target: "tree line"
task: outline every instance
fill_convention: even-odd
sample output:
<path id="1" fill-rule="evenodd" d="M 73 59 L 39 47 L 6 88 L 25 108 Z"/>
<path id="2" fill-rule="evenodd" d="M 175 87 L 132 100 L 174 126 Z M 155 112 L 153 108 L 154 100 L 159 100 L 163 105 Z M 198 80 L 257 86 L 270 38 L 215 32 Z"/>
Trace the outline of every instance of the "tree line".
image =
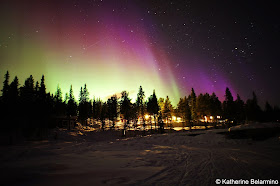
<path id="1" fill-rule="evenodd" d="M 123 119 L 125 129 L 132 121 L 135 125 L 140 120 L 144 128 L 147 123 L 146 115 L 156 118 L 155 125 L 170 121 L 173 116 L 180 117 L 185 125 L 192 126 L 201 119 L 211 116 L 215 119 L 219 117 L 235 123 L 241 123 L 247 121 L 259 121 L 263 122 L 274 121 L 279 121 L 280 111 L 279 107 L 273 106 L 266 102 L 264 110 L 259 106 L 256 94 L 253 91 L 252 96 L 253 97 L 244 102 L 237 93 L 237 98 L 235 101 L 228 87 L 225 91 L 225 99 L 222 103 L 218 98 L 215 93 L 210 94 L 206 93 L 197 95 L 192 87 L 190 95 L 181 98 L 176 106 L 172 105 L 168 96 L 165 98 L 157 98 L 155 91 L 146 99 L 142 86 L 140 86 L 135 104 L 132 102 L 127 91 L 123 91 L 120 98 L 115 95 L 111 96 L 106 102 L 99 99 L 90 99 L 88 90 L 86 84 L 80 88 L 80 93 L 77 101 L 74 96 L 71 84 L 69 91 L 62 99 L 62 90 L 58 85 L 55 94 L 46 91 L 45 78 L 43 74 L 40 82 L 34 80 L 32 74 L 27 78 L 21 87 L 16 75 L 11 83 L 8 70 L 4 77 L 2 92 L 0 99 L 0 106 L 2 118 L 1 128 L 23 128 L 27 129 L 34 128 L 51 128 L 56 127 L 53 118 L 60 116 L 77 116 L 79 121 L 86 126 L 86 120 L 90 118 L 101 122 L 102 129 L 104 130 L 106 120 L 112 121 L 111 127 L 114 128 L 118 117 Z"/>

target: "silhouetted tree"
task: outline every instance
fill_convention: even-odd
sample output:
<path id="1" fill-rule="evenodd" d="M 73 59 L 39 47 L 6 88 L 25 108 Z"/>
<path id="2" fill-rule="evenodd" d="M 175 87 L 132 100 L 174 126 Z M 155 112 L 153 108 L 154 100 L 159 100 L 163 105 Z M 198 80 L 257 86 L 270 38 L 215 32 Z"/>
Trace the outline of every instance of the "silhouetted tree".
<path id="1" fill-rule="evenodd" d="M 96 99 L 98 100 L 93 102 L 95 102 L 95 106 L 94 111 L 95 111 L 93 115 L 93 117 L 99 121 L 100 119 L 101 121 L 101 117 L 102 105 L 102 101 L 100 99 Z"/>
<path id="2" fill-rule="evenodd" d="M 171 117 L 171 115 L 173 112 L 173 108 L 168 96 L 167 96 L 164 103 L 162 116 L 163 116 L 164 119 L 166 119 L 166 124 L 167 124 Z"/>
<path id="3" fill-rule="evenodd" d="M 58 90 L 56 90 L 54 98 L 56 102 L 62 102 L 62 92 L 60 87 L 59 86 L 58 84 L 57 89 Z"/>
<path id="4" fill-rule="evenodd" d="M 108 116 L 109 120 L 111 120 L 113 124 L 112 125 L 113 130 L 115 127 L 115 121 L 117 117 L 118 111 L 118 100 L 117 95 L 113 95 L 112 97 L 107 100 L 108 112 Z"/>
<path id="5" fill-rule="evenodd" d="M 160 108 L 159 107 L 157 99 L 155 92 L 155 90 L 154 90 L 152 95 L 149 98 L 147 104 L 147 112 L 151 115 L 153 115 L 155 124 L 155 130 L 156 128 L 156 118 Z"/>
<path id="6" fill-rule="evenodd" d="M 104 102 L 103 104 L 102 102 L 101 111 L 101 119 L 100 117 L 102 125 L 101 125 L 103 132 L 105 129 L 105 121 L 107 117 L 108 119 L 108 106 L 106 102 Z"/>
<path id="7" fill-rule="evenodd" d="M 97 120 L 97 103 L 95 99 L 96 98 L 93 98 L 92 105 L 92 116 L 94 120 Z"/>
<path id="8" fill-rule="evenodd" d="M 55 115 L 58 116 L 64 116 L 66 113 L 66 106 L 62 99 L 62 91 L 60 87 L 59 86 L 58 84 L 57 89 L 54 96 L 54 105 Z"/>
<path id="9" fill-rule="evenodd" d="M 264 116 L 264 120 L 267 121 L 273 121 L 273 107 L 266 101 L 265 105 Z"/>
<path id="10" fill-rule="evenodd" d="M 145 94 L 142 88 L 142 86 L 140 86 L 139 89 L 139 91 L 137 95 L 136 103 L 137 109 L 137 113 L 138 117 L 142 118 L 143 122 L 144 122 L 143 125 L 145 125 L 144 117 L 145 107 L 145 101 L 144 103 Z"/>
<path id="11" fill-rule="evenodd" d="M 191 92 L 191 93 L 188 99 L 189 99 L 189 104 L 191 111 L 191 118 L 193 121 L 197 119 L 196 104 L 196 95 L 194 90 L 192 87 Z"/>
<path id="12" fill-rule="evenodd" d="M 36 81 L 35 88 L 35 95 L 38 96 L 39 96 L 39 83 L 40 82 Z"/>
<path id="13" fill-rule="evenodd" d="M 7 99 L 9 88 L 9 80 L 10 76 L 8 71 L 7 71 L 4 77 L 5 81 L 4 79 L 2 93 L 2 99 L 5 100 Z"/>
<path id="14" fill-rule="evenodd" d="M 186 124 L 190 122 L 191 118 L 191 112 L 188 102 L 186 95 L 184 98 L 180 98 L 179 102 L 177 106 L 176 113 L 177 111 L 177 116 L 181 118 L 182 118 L 182 127 L 186 126 L 183 124 Z"/>
<path id="15" fill-rule="evenodd" d="M 20 105 L 19 94 L 19 90 L 18 85 L 19 87 L 19 81 L 16 75 L 14 79 L 9 86 L 9 88 L 7 98 L 8 98 L 6 107 L 7 111 L 4 113 L 7 113 L 7 115 L 3 115 L 4 117 L 8 117 L 10 121 L 9 123 L 10 127 L 14 128 L 19 127 L 20 122 L 20 118 L 19 113 L 20 115 L 20 110 L 19 103 Z"/>
<path id="16" fill-rule="evenodd" d="M 124 120 L 125 120 L 124 125 L 124 129 L 125 131 L 128 124 L 131 114 L 131 106 L 132 108 L 131 99 L 127 96 L 129 95 L 125 90 L 124 92 L 123 90 L 122 95 L 120 102 L 120 111 L 123 116 Z"/>
<path id="17" fill-rule="evenodd" d="M 46 93 L 45 78 L 43 74 L 42 76 L 39 89 L 40 95 L 41 98 L 45 98 L 46 94 Z"/>
<path id="18" fill-rule="evenodd" d="M 8 91 L 9 93 L 9 97 L 12 99 L 10 100 L 17 101 L 19 98 L 19 81 L 17 77 L 16 75 L 13 81 L 10 85 L 9 91 Z"/>
<path id="19" fill-rule="evenodd" d="M 88 92 L 86 84 L 84 86 L 84 90 L 81 86 L 80 94 L 79 105 L 79 118 L 83 123 L 84 124 L 85 124 L 85 120 L 91 116 L 92 114 L 92 110 L 91 101 L 89 99 L 89 92 Z"/>
<path id="20" fill-rule="evenodd" d="M 245 106 L 244 102 L 240 97 L 238 93 L 237 95 L 237 99 L 235 101 L 234 106 L 235 104 L 235 109 L 233 114 L 235 115 L 234 117 L 238 123 L 239 123 L 245 120 Z"/>
<path id="21" fill-rule="evenodd" d="M 211 115 L 211 111 L 210 106 L 211 106 L 210 99 L 210 95 L 207 93 L 203 94 L 201 94 L 197 97 L 196 104 L 196 108 L 197 116 L 201 119 L 205 117 L 203 116 L 207 116 Z"/>
<path id="22" fill-rule="evenodd" d="M 159 98 L 158 101 L 159 108 L 161 113 L 163 113 L 164 103 L 164 98 Z"/>
<path id="23" fill-rule="evenodd" d="M 262 112 L 260 106 L 259 108 L 257 97 L 254 91 L 253 93 L 253 97 L 252 99 L 248 99 L 246 103 L 246 114 L 247 120 L 252 121 L 260 121 Z"/>
<path id="24" fill-rule="evenodd" d="M 133 121 L 134 125 L 134 129 L 136 129 L 138 121 L 138 116 L 137 112 L 138 108 L 136 104 L 137 103 L 132 103 L 131 106 L 132 107 L 131 110 L 130 117 Z"/>
<path id="25" fill-rule="evenodd" d="M 70 86 L 69 95 L 69 101 L 67 103 L 67 115 L 70 116 L 76 116 L 77 114 L 77 106 L 74 96 L 73 92 L 72 85 Z"/>
<path id="26" fill-rule="evenodd" d="M 234 115 L 235 111 L 235 107 L 232 94 L 231 93 L 228 87 L 227 86 L 225 93 L 225 99 L 223 103 L 223 109 L 224 117 L 227 119 L 231 120 L 235 120 Z"/>
<path id="27" fill-rule="evenodd" d="M 218 98 L 215 93 L 212 93 L 211 97 L 210 95 L 210 111 L 211 115 L 216 117 L 217 116 L 221 116 L 222 114 L 222 109 L 220 100 Z"/>
<path id="28" fill-rule="evenodd" d="M 49 92 L 48 94 L 46 93 L 45 78 L 43 74 L 41 80 L 41 81 L 37 91 L 37 96 L 38 94 L 37 100 L 36 102 L 38 103 L 37 107 L 39 111 L 37 114 L 38 114 L 38 120 L 40 120 L 41 127 L 43 128 L 54 127 L 54 125 L 51 120 L 52 118 L 52 112 L 56 112 L 53 110 L 54 104 L 55 106 L 54 101 L 51 97 Z"/>

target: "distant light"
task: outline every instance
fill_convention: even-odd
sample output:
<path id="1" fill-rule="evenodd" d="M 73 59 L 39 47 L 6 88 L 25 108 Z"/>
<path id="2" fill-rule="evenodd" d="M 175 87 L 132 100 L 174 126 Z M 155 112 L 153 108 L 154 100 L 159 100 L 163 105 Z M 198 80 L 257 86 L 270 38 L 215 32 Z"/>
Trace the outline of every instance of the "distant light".
<path id="1" fill-rule="evenodd" d="M 220 117 L 222 116 L 217 116 L 218 119 L 222 118 Z"/>
<path id="2" fill-rule="evenodd" d="M 149 119 L 149 115 L 146 114 L 145 117 L 146 120 Z"/>
<path id="3" fill-rule="evenodd" d="M 172 120 L 175 121 L 176 121 L 176 116 L 172 116 Z"/>
<path id="4" fill-rule="evenodd" d="M 211 121 L 213 118 L 213 116 L 210 116 Z"/>

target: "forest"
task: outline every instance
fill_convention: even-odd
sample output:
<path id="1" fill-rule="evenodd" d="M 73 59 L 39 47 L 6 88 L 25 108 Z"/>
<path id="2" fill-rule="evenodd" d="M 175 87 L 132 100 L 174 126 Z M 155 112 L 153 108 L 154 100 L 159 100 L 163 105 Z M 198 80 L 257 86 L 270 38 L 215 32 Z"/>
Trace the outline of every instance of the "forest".
<path id="1" fill-rule="evenodd" d="M 144 128 L 149 121 L 153 118 L 155 124 L 163 128 L 169 123 L 171 123 L 172 117 L 179 118 L 183 126 L 187 126 L 191 127 L 202 121 L 207 122 L 217 123 L 219 119 L 231 125 L 241 124 L 252 121 L 264 122 L 279 121 L 280 111 L 279 106 L 271 106 L 267 101 L 263 110 L 259 105 L 257 95 L 252 92 L 252 98 L 244 102 L 238 94 L 235 101 L 228 87 L 225 91 L 225 99 L 222 103 L 218 98 L 215 93 L 209 94 L 208 93 L 196 95 L 195 90 L 191 88 L 191 94 L 180 99 L 176 106 L 172 105 L 168 96 L 165 98 L 157 98 L 155 91 L 147 98 L 141 85 L 135 103 L 132 102 L 127 91 L 123 91 L 120 98 L 115 95 L 110 98 L 106 101 L 99 99 L 90 99 L 88 90 L 86 84 L 80 88 L 80 92 L 78 100 L 74 97 L 72 85 L 70 86 L 69 93 L 65 93 L 64 100 L 62 97 L 62 90 L 58 85 L 55 94 L 46 91 L 45 78 L 43 74 L 40 81 L 35 81 L 32 75 L 27 78 L 22 86 L 19 86 L 19 80 L 16 75 L 11 82 L 8 70 L 4 77 L 2 92 L 0 99 L 1 119 L 1 129 L 19 129 L 25 131 L 29 131 L 38 128 L 53 128 L 57 127 L 54 118 L 62 116 L 69 117 L 76 116 L 78 122 L 86 126 L 88 118 L 101 123 L 101 129 L 104 130 L 105 122 L 109 120 L 111 124 L 110 128 L 114 130 L 117 119 L 123 119 L 123 130 L 131 123 L 135 124 L 141 121 Z"/>

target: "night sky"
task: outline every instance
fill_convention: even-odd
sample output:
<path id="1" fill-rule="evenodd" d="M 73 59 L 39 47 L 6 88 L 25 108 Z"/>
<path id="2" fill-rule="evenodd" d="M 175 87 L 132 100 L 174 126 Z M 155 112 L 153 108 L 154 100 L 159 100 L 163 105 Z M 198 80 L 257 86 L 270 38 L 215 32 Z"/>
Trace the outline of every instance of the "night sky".
<path id="1" fill-rule="evenodd" d="M 215 92 L 223 101 L 226 87 L 229 87 L 235 99 L 237 92 L 244 101 L 253 96 L 251 92 L 255 91 L 262 106 L 266 100 L 273 105 L 280 105 L 279 92 L 279 60 L 280 56 L 279 45 L 280 37 L 278 2 L 236 1 L 204 1 L 124 0 L 46 1 L 11 0 L 0 2 L 0 72 L 1 88 L 5 73 L 8 69 L 12 79 L 17 75 L 22 86 L 27 77 L 32 74 L 35 80 L 40 80 L 43 73 L 46 78 L 47 91 L 54 93 L 58 83 L 64 94 L 68 92 L 72 83 L 76 99 L 78 99 L 80 87 L 86 83 L 91 97 L 101 98 L 105 101 L 111 95 L 125 90 L 129 91 L 131 98 L 135 99 L 140 85 L 142 85 L 147 98 L 155 88 L 158 97 L 170 97 L 175 105 L 181 96 L 189 95 L 192 86 L 197 94 Z"/>

